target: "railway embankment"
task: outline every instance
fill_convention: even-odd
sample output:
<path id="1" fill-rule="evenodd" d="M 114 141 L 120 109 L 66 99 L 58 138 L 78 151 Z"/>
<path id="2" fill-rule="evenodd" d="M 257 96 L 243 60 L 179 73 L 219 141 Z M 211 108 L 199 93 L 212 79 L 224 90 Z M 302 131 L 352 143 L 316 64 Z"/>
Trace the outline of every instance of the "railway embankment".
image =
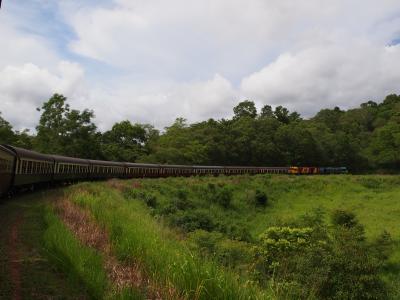
<path id="1" fill-rule="evenodd" d="M 268 299 L 307 298 L 330 299 L 346 293 L 346 297 L 363 298 L 369 296 L 382 299 L 397 299 L 400 295 L 400 242 L 399 238 L 400 192 L 400 177 L 373 175 L 363 176 L 343 175 L 327 176 L 245 175 L 235 176 L 113 180 L 104 182 L 82 183 L 54 191 L 46 191 L 20 196 L 3 204 L 0 211 L 2 225 L 0 229 L 2 262 L 0 272 L 0 293 L 15 299 L 51 297 L 113 299 Z"/>

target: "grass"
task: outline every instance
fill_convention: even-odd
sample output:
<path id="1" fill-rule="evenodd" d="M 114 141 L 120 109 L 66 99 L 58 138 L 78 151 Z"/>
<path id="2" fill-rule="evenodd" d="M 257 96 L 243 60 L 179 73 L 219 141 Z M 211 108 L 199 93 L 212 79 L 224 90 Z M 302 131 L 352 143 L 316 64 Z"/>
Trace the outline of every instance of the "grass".
<path id="1" fill-rule="evenodd" d="M 44 236 L 45 246 L 53 262 L 67 274 L 69 275 L 70 279 L 78 283 L 82 283 L 91 297 L 95 299 L 103 299 L 106 294 L 107 288 L 109 285 L 106 274 L 103 267 L 103 260 L 100 254 L 89 248 L 82 245 L 62 223 L 52 211 L 48 210 L 46 214 L 46 220 L 48 227 Z"/>
<path id="2" fill-rule="evenodd" d="M 354 176 L 350 175 L 320 176 L 291 176 L 257 175 L 259 176 L 211 177 L 144 179 L 119 183 L 125 187 L 120 188 L 128 201 L 147 203 L 151 214 L 189 237 L 189 243 L 194 240 L 200 251 L 208 247 L 209 253 L 218 258 L 226 266 L 226 258 L 239 251 L 238 258 L 232 265 L 241 263 L 240 256 L 246 256 L 245 250 L 240 252 L 240 248 L 249 247 L 258 240 L 258 236 L 270 226 L 278 224 L 292 224 L 300 217 L 316 209 L 325 211 L 325 221 L 329 223 L 329 214 L 336 209 L 343 209 L 353 211 L 365 229 L 367 238 L 371 243 L 385 230 L 389 232 L 394 242 L 394 250 L 382 276 L 392 289 L 393 300 L 400 297 L 399 285 L 400 287 L 400 229 L 399 225 L 400 209 L 400 177 L 379 175 Z M 219 203 L 209 194 L 220 188 L 232 190 L 232 198 L 229 205 Z M 265 193 L 269 199 L 266 207 L 258 207 L 254 201 L 257 190 Z M 227 251 L 220 253 L 223 243 L 234 243 Z M 203 229 L 207 232 L 202 237 L 199 231 Z M 208 235 L 207 231 L 214 232 Z M 216 236 L 215 231 L 221 236 Z M 198 221 L 201 217 L 203 222 Z"/>
<path id="3" fill-rule="evenodd" d="M 163 227 L 150 216 L 147 209 L 142 203 L 135 201 L 125 201 L 121 194 L 101 184 L 85 184 L 77 187 L 77 192 L 72 192 L 73 201 L 91 211 L 97 221 L 109 230 L 113 246 L 118 258 L 123 261 L 137 260 L 144 268 L 147 274 L 155 281 L 170 289 L 175 289 L 177 294 L 184 298 L 193 299 L 255 299 L 266 298 L 265 294 L 261 293 L 251 282 L 244 282 L 236 275 L 226 270 L 222 270 L 217 264 L 210 260 L 203 260 L 187 248 L 184 243 L 178 240 L 176 234 Z"/>
<path id="4" fill-rule="evenodd" d="M 365 176 L 340 175 L 330 176 L 312 176 L 259 175 L 251 176 L 141 179 L 90 183 L 82 183 L 57 192 L 47 191 L 20 197 L 1 206 L 0 213 L 0 254 L 4 262 L 0 266 L 0 297 L 11 298 L 13 285 L 9 277 L 9 249 L 7 243 L 10 228 L 17 219 L 23 216 L 18 247 L 23 257 L 21 271 L 22 297 L 27 298 L 43 298 L 48 297 L 110 299 L 144 299 L 153 293 L 145 288 L 153 287 L 161 292 L 164 299 L 280 299 L 283 294 L 270 284 L 258 284 L 254 279 L 252 271 L 253 247 L 259 244 L 259 236 L 270 226 L 295 224 L 300 217 L 316 209 L 325 212 L 324 220 L 328 223 L 330 213 L 337 208 L 353 211 L 364 226 L 368 241 L 372 242 L 385 230 L 389 232 L 393 240 L 393 251 L 381 275 L 389 286 L 392 300 L 400 298 L 400 231 L 399 223 L 400 211 L 400 176 L 369 175 Z M 50 201 L 60 197 L 73 202 L 84 211 L 90 212 L 96 225 L 104 229 L 113 254 L 122 265 L 135 264 L 141 268 L 142 274 L 151 284 L 144 288 L 117 290 L 110 279 L 105 263 L 106 258 L 100 250 L 82 243 L 66 225 Z M 265 195 L 266 205 L 262 205 L 256 200 Z"/>
<path id="5" fill-rule="evenodd" d="M 12 299 L 16 289 L 15 283 L 11 275 L 11 262 L 12 256 L 11 251 L 17 251 L 20 277 L 18 292 L 19 296 L 23 299 L 86 299 L 88 296 L 80 284 L 76 284 L 70 281 L 66 275 L 56 268 L 50 259 L 46 250 L 43 246 L 43 236 L 47 228 L 44 214 L 47 203 L 57 197 L 58 193 L 54 191 L 43 191 L 15 197 L 11 200 L 7 200 L 0 204 L 0 299 Z M 19 221 L 21 222 L 18 231 L 18 241 L 14 249 L 10 249 L 10 231 L 14 224 Z"/>

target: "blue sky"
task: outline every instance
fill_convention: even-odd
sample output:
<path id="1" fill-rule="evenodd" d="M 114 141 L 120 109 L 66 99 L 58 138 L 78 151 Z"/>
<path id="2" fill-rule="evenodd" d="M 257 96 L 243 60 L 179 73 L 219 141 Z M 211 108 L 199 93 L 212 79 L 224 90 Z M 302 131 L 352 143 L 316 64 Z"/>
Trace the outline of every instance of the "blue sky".
<path id="1" fill-rule="evenodd" d="M 16 1 L 4 0 L 0 14 L 0 45 L 3 53 L 0 59 L 0 112 L 17 128 L 34 128 L 39 115 L 34 109 L 56 92 L 66 95 L 72 106 L 80 109 L 91 108 L 96 112 L 96 122 L 102 130 L 109 128 L 115 122 L 125 120 L 149 123 L 161 128 L 173 122 L 176 117 L 184 117 L 193 122 L 205 119 L 232 116 L 232 108 L 239 100 L 252 99 L 260 107 L 265 104 L 285 106 L 310 117 L 321 108 L 339 106 L 345 108 L 354 107 L 367 100 L 381 100 L 387 93 L 400 93 L 400 5 L 399 1 L 345 0 L 330 1 L 310 0 L 306 1 L 284 0 L 206 0 L 202 1 L 186 0 L 101 0 L 26 0 Z"/>

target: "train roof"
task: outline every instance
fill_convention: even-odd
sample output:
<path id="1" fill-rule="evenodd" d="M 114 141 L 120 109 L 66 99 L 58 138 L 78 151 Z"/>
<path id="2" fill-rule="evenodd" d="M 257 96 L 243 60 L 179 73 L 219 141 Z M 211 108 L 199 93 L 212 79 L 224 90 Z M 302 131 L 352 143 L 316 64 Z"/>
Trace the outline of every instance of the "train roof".
<path id="1" fill-rule="evenodd" d="M 89 163 L 93 165 L 108 166 L 117 166 L 124 167 L 126 164 L 122 162 L 109 161 L 97 160 L 88 160 Z"/>
<path id="2" fill-rule="evenodd" d="M 69 157 L 65 156 L 55 155 L 51 155 L 57 163 L 58 162 L 70 163 L 81 164 L 89 164 L 89 160 L 85 159 Z"/>
<path id="3" fill-rule="evenodd" d="M 225 167 L 221 166 L 210 166 L 198 165 L 194 165 L 193 168 L 200 169 L 222 169 Z"/>
<path id="4" fill-rule="evenodd" d="M 162 166 L 158 164 L 141 163 L 132 163 L 128 162 L 124 164 L 128 167 L 154 167 L 152 168 L 156 167 L 157 168 Z"/>
<path id="5" fill-rule="evenodd" d="M 224 168 L 228 168 L 245 169 L 265 169 L 274 170 L 289 169 L 289 167 L 266 167 L 250 166 L 224 166 Z"/>
<path id="6" fill-rule="evenodd" d="M 7 148 L 11 150 L 20 158 L 27 158 L 37 160 L 49 161 L 53 162 L 54 160 L 54 158 L 50 155 L 42 154 L 34 151 L 28 150 L 21 148 L 8 145 L 3 145 Z"/>
<path id="7" fill-rule="evenodd" d="M 190 168 L 190 169 L 194 167 L 190 165 L 172 165 L 162 164 L 160 165 L 159 166 L 159 167 L 166 168 L 188 168 L 186 169 Z"/>
<path id="8" fill-rule="evenodd" d="M 6 145 L 0 145 L 0 151 L 6 152 L 6 153 L 11 155 L 14 156 L 17 154 L 13 151 L 9 149 L 8 149 Z"/>

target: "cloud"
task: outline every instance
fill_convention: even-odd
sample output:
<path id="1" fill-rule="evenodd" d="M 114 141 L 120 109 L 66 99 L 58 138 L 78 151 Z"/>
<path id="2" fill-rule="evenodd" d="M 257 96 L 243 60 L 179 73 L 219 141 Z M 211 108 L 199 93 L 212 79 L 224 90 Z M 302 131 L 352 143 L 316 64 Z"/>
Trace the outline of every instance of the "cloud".
<path id="1" fill-rule="evenodd" d="M 0 70 L 0 111 L 2 111 L 5 118 L 7 119 L 19 129 L 26 127 L 31 129 L 35 127 L 39 114 L 35 112 L 36 107 L 40 107 L 43 102 L 48 100 L 53 93 L 61 93 L 66 95 L 70 95 L 74 98 L 84 96 L 85 90 L 83 81 L 84 75 L 82 68 L 78 65 L 73 63 L 63 61 L 58 64 L 57 72 L 53 73 L 46 69 L 33 64 L 26 64 L 18 66 L 8 66 Z"/>
<path id="2" fill-rule="evenodd" d="M 0 65 L 0 110 L 16 127 L 35 126 L 38 116 L 33 110 L 55 92 L 62 92 L 68 97 L 71 105 L 79 109 L 89 108 L 95 111 L 97 123 L 101 129 L 108 129 L 115 122 L 126 119 L 153 124 L 159 128 L 171 124 L 176 117 L 186 117 L 190 122 L 231 116 L 233 107 L 238 101 L 249 98 L 257 102 L 258 107 L 264 104 L 283 105 L 309 116 L 321 108 L 331 106 L 353 107 L 368 99 L 380 100 L 388 93 L 399 92 L 399 46 L 393 43 L 400 35 L 400 5 L 398 0 L 381 0 L 378 5 L 375 0 L 302 1 L 290 0 L 206 0 L 202 1 L 188 0 L 109 0 L 93 1 L 62 0 L 49 4 L 43 14 L 26 17 L 34 9 L 8 10 L 0 19 L 1 50 Z M 54 30 L 50 30 L 48 20 L 54 23 Z M 35 1 L 34 7 L 48 1 Z M 31 32 L 28 27 L 40 29 Z"/>
<path id="3" fill-rule="evenodd" d="M 252 98 L 267 103 L 286 106 L 299 111 L 309 116 L 324 107 L 340 106 L 344 108 L 354 107 L 364 100 L 380 100 L 386 95 L 393 92 L 400 93 L 399 81 L 400 83 L 400 46 L 384 46 L 378 47 L 365 42 L 356 45 L 336 46 L 307 48 L 296 53 L 285 53 L 279 56 L 276 60 L 260 70 L 243 79 L 241 86 L 242 92 Z"/>
<path id="4" fill-rule="evenodd" d="M 153 83 L 134 85 L 121 84 L 111 90 L 95 89 L 85 101 L 85 105 L 92 107 L 98 107 L 95 111 L 96 115 L 96 119 L 102 130 L 109 129 L 114 122 L 128 119 L 134 122 L 150 123 L 158 128 L 162 128 L 170 124 L 178 117 L 184 117 L 191 121 L 202 121 L 211 117 L 220 118 L 229 115 L 235 102 L 237 93 L 229 81 L 224 78 L 220 75 L 216 74 L 210 80 L 194 82 L 184 84 L 172 83 L 165 84 Z M 117 99 L 114 106 L 111 99 Z"/>
<path id="5" fill-rule="evenodd" d="M 50 45 L 45 38 L 37 35 L 21 32 L 17 29 L 18 25 L 6 15 L 0 17 L 0 37 L 1 35 L 0 44 L 1 48 L 0 61 L 0 68 L 3 68 L 10 64 L 14 65 L 18 65 L 32 63 L 43 66 L 46 66 L 51 68 L 57 64 L 58 56 L 53 50 L 52 52 Z"/>

